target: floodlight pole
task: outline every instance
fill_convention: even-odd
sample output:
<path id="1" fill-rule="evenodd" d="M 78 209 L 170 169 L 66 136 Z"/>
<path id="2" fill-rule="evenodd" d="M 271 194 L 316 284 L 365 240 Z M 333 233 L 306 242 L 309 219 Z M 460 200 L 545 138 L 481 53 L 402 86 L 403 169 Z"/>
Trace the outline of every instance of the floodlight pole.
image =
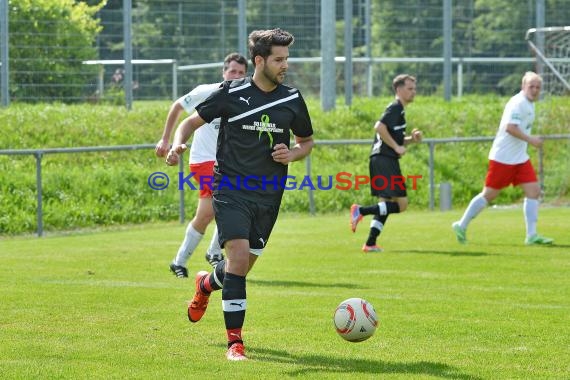
<path id="1" fill-rule="evenodd" d="M 320 92 L 321 102 L 321 106 L 324 111 L 328 111 L 335 108 L 336 95 L 335 53 L 335 7 L 326 2 L 326 0 L 321 0 L 321 55 L 322 59 L 321 64 Z"/>
<path id="2" fill-rule="evenodd" d="M 9 32 L 8 23 L 9 19 L 8 14 L 8 0 L 0 0 L 0 97 L 2 106 L 8 106 L 10 102 L 9 93 L 9 43 L 8 30 Z"/>
<path id="3" fill-rule="evenodd" d="M 345 95 L 345 105 L 350 106 L 352 105 L 352 99 L 353 65 L 352 57 L 353 51 L 352 47 L 353 43 L 352 23 L 353 13 L 353 4 L 352 0 L 344 0 L 344 53 L 345 57 L 344 72 L 344 77 L 345 81 L 344 85 Z"/>
<path id="4" fill-rule="evenodd" d="M 365 22 L 366 26 L 365 31 L 366 56 L 369 60 L 372 55 L 371 42 L 371 15 L 372 11 L 371 4 L 371 0 L 365 0 L 366 5 L 365 12 Z M 366 64 L 366 70 L 367 96 L 372 98 L 373 94 L 373 84 L 372 65 L 370 60 Z"/>
<path id="5" fill-rule="evenodd" d="M 545 25 L 545 7 L 544 0 L 536 0 L 536 28 L 543 28 Z M 540 33 L 535 34 L 536 41 L 536 45 L 540 51 L 544 51 L 544 47 L 545 41 L 544 34 Z M 536 65 L 536 71 L 541 77 L 544 73 L 544 66 L 542 60 L 537 60 Z"/>
<path id="6" fill-rule="evenodd" d="M 452 79 L 452 4 L 452 0 L 443 0 L 443 35 L 444 39 L 443 50 L 443 59 L 444 57 L 443 70 L 444 94 L 444 98 L 447 102 L 451 100 Z"/>
<path id="7" fill-rule="evenodd" d="M 131 0 L 124 0 L 123 2 L 124 42 L 124 59 L 125 63 L 124 70 L 124 82 L 123 80 L 126 106 L 127 110 L 132 110 L 133 95 L 132 80 L 133 76 L 132 69 L 132 42 L 131 38 L 132 26 L 132 7 Z"/>
<path id="8" fill-rule="evenodd" d="M 238 0 L 238 38 L 239 36 L 238 43 L 238 50 L 242 55 L 247 56 L 247 39 L 248 39 L 246 23 L 246 0 Z"/>

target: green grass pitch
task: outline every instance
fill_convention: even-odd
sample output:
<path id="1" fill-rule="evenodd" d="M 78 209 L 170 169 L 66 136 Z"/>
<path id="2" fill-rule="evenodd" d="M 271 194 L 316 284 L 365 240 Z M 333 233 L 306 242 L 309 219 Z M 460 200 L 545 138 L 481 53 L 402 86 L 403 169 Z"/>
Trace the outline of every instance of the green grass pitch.
<path id="1" fill-rule="evenodd" d="M 4 379 L 280 379 L 284 378 L 343 379 L 570 379 L 570 208 L 545 208 L 540 211 L 539 232 L 556 239 L 554 247 L 524 247 L 524 222 L 521 209 L 489 209 L 484 211 L 472 224 L 468 232 L 469 245 L 462 246 L 456 243 L 449 224 L 460 216 L 461 209 L 448 212 L 408 212 L 390 217 L 381 241 L 386 251 L 380 254 L 364 254 L 359 250 L 367 235 L 369 217 L 362 222 L 354 235 L 349 229 L 348 214 L 317 216 L 282 214 L 265 251 L 248 278 L 248 309 L 243 333 L 250 361 L 235 363 L 225 360 L 225 336 L 219 291 L 212 296 L 208 312 L 198 324 L 190 324 L 186 317 L 186 306 L 193 293 L 193 280 L 176 279 L 167 269 L 186 228 L 179 224 L 144 225 L 39 238 L 23 237 L 0 239 L 0 377 Z M 362 343 L 348 343 L 334 333 L 332 313 L 339 302 L 350 297 L 363 297 L 373 304 L 381 321 L 375 336 Z M 209 268 L 203 257 L 212 227 L 188 264 L 191 273 Z"/>

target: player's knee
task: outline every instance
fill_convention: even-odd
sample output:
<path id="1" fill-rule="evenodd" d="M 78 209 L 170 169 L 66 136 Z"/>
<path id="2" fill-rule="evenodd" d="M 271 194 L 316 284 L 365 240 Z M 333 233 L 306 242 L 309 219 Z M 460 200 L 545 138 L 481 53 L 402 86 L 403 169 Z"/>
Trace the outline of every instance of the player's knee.
<path id="1" fill-rule="evenodd" d="M 195 225 L 205 230 L 206 228 L 214 218 L 214 214 L 212 213 L 208 213 L 198 212 L 195 216 L 194 221 L 195 219 Z"/>
<path id="2" fill-rule="evenodd" d="M 490 203 L 499 195 L 500 191 L 501 190 L 496 189 L 492 189 L 487 187 L 485 187 L 481 194 L 485 199 L 488 202 L 486 203 Z"/>
<path id="3" fill-rule="evenodd" d="M 407 199 L 405 200 L 400 200 L 398 201 L 399 211 L 401 213 L 405 211 L 406 211 L 407 207 L 408 207 L 408 203 Z"/>
<path id="4" fill-rule="evenodd" d="M 538 199 L 540 196 L 540 187 L 536 186 L 526 190 L 525 193 L 526 198 L 534 199 Z"/>

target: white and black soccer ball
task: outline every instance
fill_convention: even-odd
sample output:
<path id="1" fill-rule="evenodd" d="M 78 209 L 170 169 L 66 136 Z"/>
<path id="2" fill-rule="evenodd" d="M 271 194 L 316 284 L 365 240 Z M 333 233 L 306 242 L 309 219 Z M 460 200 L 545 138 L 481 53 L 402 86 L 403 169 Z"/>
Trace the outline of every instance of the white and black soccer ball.
<path id="1" fill-rule="evenodd" d="M 375 332 L 379 322 L 376 312 L 371 304 L 362 298 L 350 298 L 341 302 L 335 310 L 333 320 L 336 331 L 343 339 L 352 342 L 361 342 L 371 337 Z"/>

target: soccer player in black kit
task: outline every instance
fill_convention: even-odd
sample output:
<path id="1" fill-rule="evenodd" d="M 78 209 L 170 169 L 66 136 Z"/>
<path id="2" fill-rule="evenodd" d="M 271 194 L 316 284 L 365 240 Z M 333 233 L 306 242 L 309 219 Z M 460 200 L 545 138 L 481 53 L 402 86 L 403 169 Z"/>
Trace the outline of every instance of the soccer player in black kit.
<path id="1" fill-rule="evenodd" d="M 370 232 L 367 240 L 361 249 L 365 252 L 381 252 L 382 248 L 378 246 L 376 242 L 386 223 L 389 214 L 402 212 L 406 210 L 408 204 L 407 193 L 400 167 L 399 160 L 406 152 L 406 145 L 413 142 L 421 142 L 422 134 L 418 129 L 413 129 L 410 136 L 406 136 L 406 130 L 405 107 L 414 100 L 416 92 L 416 78 L 406 74 L 400 74 L 393 79 L 392 87 L 395 92 L 395 99 L 385 110 L 374 126 L 376 132 L 369 160 L 369 166 L 371 190 L 372 195 L 378 197 L 378 203 L 373 205 L 364 207 L 356 204 L 352 205 L 350 211 L 350 223 L 352 231 L 355 232 L 357 225 L 365 215 L 374 215 L 370 225 Z"/>
<path id="2" fill-rule="evenodd" d="M 221 122 L 217 145 L 216 163 L 214 169 L 213 203 L 220 244 L 226 251 L 226 260 L 221 261 L 211 273 L 203 271 L 196 274 L 196 290 L 192 301 L 188 307 L 188 317 L 191 322 L 198 322 L 205 313 L 211 292 L 222 289 L 222 299 L 224 318 L 228 341 L 227 360 L 246 360 L 242 335 L 246 306 L 246 276 L 265 247 L 277 218 L 284 189 L 289 163 L 303 158 L 310 153 L 314 144 L 312 125 L 305 101 L 297 89 L 283 85 L 288 66 L 289 48 L 295 38 L 289 33 L 280 29 L 252 31 L 248 42 L 251 61 L 255 69 L 252 76 L 237 80 L 223 82 L 220 88 L 201 104 L 196 107 L 196 112 L 181 123 L 176 132 L 173 145 L 167 157 L 167 165 L 177 165 L 180 153 L 186 149 L 185 143 L 196 129 L 206 123 L 220 116 Z M 295 146 L 289 147 L 291 132 L 295 138 Z"/>

